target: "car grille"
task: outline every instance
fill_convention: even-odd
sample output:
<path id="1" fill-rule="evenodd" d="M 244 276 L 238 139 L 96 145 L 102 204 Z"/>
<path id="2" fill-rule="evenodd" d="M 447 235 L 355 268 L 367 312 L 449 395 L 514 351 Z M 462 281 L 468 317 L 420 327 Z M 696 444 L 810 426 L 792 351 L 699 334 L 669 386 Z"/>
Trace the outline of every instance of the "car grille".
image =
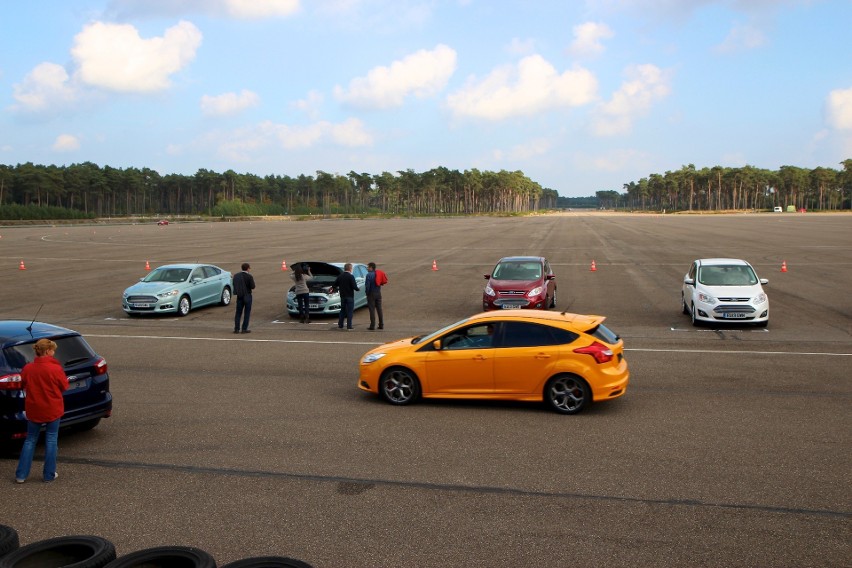
<path id="1" fill-rule="evenodd" d="M 527 293 L 526 292 L 525 290 L 508 290 L 504 291 L 499 291 L 497 292 L 498 296 L 523 296 Z"/>
<path id="2" fill-rule="evenodd" d="M 157 298 L 153 296 L 128 296 L 127 301 L 129 303 L 147 303 L 152 304 L 157 302 Z"/>
<path id="3" fill-rule="evenodd" d="M 748 297 L 722 297 L 724 298 L 719 298 L 719 301 L 724 302 L 747 302 L 751 299 Z"/>
<path id="4" fill-rule="evenodd" d="M 714 309 L 714 312 L 718 314 L 733 313 L 753 314 L 756 310 L 752 306 L 748 305 L 720 305 Z"/>
<path id="5" fill-rule="evenodd" d="M 325 296 L 315 296 L 311 295 L 310 297 L 309 295 L 309 303 L 314 304 L 324 304 L 328 302 L 328 298 Z"/>

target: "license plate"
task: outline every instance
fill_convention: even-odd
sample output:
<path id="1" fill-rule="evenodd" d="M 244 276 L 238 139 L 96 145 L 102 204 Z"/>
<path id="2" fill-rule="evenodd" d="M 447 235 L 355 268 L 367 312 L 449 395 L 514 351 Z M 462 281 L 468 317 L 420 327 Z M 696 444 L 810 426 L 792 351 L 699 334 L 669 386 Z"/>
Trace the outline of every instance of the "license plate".
<path id="1" fill-rule="evenodd" d="M 72 391 L 84 389 L 88 387 L 88 380 L 84 379 L 75 381 L 69 382 L 69 388 L 64 392 L 67 393 Z"/>
<path id="2" fill-rule="evenodd" d="M 503 304 L 502 307 L 502 309 L 522 309 L 522 306 L 518 305 Z"/>
<path id="3" fill-rule="evenodd" d="M 317 304 L 309 304 L 309 309 L 319 309 L 319 305 Z"/>
<path id="4" fill-rule="evenodd" d="M 151 307 L 151 304 L 145 303 L 138 303 L 134 304 L 131 304 L 131 307 L 134 308 L 147 308 Z"/>
<path id="5" fill-rule="evenodd" d="M 745 319 L 748 315 L 744 313 L 727 313 L 723 316 L 727 319 Z"/>

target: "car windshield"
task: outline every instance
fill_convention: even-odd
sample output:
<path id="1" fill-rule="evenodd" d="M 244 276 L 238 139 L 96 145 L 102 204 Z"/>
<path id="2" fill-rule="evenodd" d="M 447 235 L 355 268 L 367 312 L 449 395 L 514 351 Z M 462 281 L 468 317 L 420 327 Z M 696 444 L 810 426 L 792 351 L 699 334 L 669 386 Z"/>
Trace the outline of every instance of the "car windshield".
<path id="1" fill-rule="evenodd" d="M 142 281 L 145 282 L 172 282 L 174 283 L 186 281 L 192 269 L 186 268 L 158 268 L 147 275 Z"/>
<path id="2" fill-rule="evenodd" d="M 492 274 L 492 278 L 500 280 L 514 280 L 518 281 L 535 280 L 541 278 L 541 263 L 534 261 L 509 261 L 500 263 L 496 266 Z"/>
<path id="3" fill-rule="evenodd" d="M 700 267 L 698 275 L 698 279 L 699 283 L 709 286 L 749 286 L 757 284 L 758 280 L 754 272 L 750 266 L 744 265 L 710 265 Z"/>
<path id="4" fill-rule="evenodd" d="M 425 336 L 416 337 L 412 340 L 412 344 L 431 343 L 435 339 L 440 336 L 448 330 L 456 326 L 466 322 L 471 318 L 466 318 L 457 322 L 453 323 Z"/>

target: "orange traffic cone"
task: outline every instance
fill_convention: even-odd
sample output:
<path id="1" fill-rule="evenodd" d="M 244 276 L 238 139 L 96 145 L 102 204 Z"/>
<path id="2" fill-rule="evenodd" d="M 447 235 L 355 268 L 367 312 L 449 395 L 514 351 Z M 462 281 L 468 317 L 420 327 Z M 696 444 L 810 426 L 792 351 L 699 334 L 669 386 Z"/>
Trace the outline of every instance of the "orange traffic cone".
<path id="1" fill-rule="evenodd" d="M 287 260 L 282 260 L 281 270 L 284 271 L 286 271 L 287 270 L 286 261 Z"/>
<path id="2" fill-rule="evenodd" d="M 150 272 L 151 268 L 148 260 L 146 260 L 145 266 L 145 270 Z"/>
<path id="3" fill-rule="evenodd" d="M 783 272 L 781 273 L 788 272 L 786 260 L 785 259 L 782 263 L 781 270 L 779 271 Z"/>
<path id="4" fill-rule="evenodd" d="M 19 270 L 26 270 L 26 268 L 23 260 L 22 259 L 19 266 Z"/>
<path id="5" fill-rule="evenodd" d="M 437 264 L 436 260 L 433 260 L 433 262 L 431 270 L 436 271 L 438 270 Z"/>
<path id="6" fill-rule="evenodd" d="M 594 272 L 597 271 L 596 264 L 594 260 L 591 261 L 590 271 Z"/>

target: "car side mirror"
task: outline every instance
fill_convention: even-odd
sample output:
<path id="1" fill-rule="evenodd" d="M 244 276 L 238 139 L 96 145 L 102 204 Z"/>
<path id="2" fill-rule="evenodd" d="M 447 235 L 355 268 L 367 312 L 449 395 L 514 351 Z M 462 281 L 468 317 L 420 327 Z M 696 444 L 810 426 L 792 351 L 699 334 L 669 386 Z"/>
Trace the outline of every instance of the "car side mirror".
<path id="1" fill-rule="evenodd" d="M 556 276 L 553 274 L 548 274 L 546 277 L 547 280 L 552 280 L 556 279 Z"/>
<path id="2" fill-rule="evenodd" d="M 432 345 L 435 350 L 440 350 L 442 349 L 441 340 L 439 339 L 437 339 L 433 341 Z"/>
<path id="3" fill-rule="evenodd" d="M 201 281 L 201 278 L 199 277 L 195 277 L 191 278 L 191 280 L 192 283 L 197 283 Z"/>
<path id="4" fill-rule="evenodd" d="M 484 274 L 484 279 L 488 280 L 488 278 L 489 280 L 491 276 L 490 274 L 486 274 L 485 276 Z"/>
<path id="5" fill-rule="evenodd" d="M 769 284 L 769 280 L 764 278 L 762 278 L 759 280 L 761 285 L 767 285 Z"/>
<path id="6" fill-rule="evenodd" d="M 692 286 L 696 285 L 694 279 L 686 277 L 685 279 L 684 277 L 684 284 Z"/>

